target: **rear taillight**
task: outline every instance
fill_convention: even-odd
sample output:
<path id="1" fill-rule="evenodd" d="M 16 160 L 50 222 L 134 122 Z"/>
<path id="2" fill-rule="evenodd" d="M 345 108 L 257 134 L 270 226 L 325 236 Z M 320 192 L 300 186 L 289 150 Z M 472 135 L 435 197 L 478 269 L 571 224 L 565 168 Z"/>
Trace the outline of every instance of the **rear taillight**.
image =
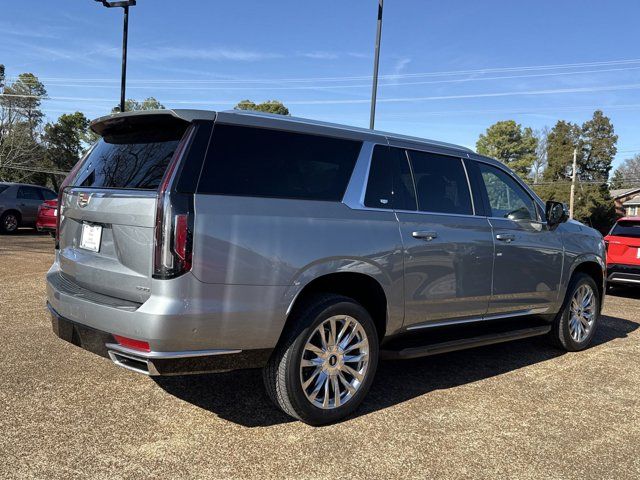
<path id="1" fill-rule="evenodd" d="M 159 279 L 167 279 L 174 278 L 188 272 L 191 268 L 191 262 L 193 219 L 193 194 L 179 193 L 173 189 L 174 179 L 193 135 L 194 129 L 190 128 L 185 135 L 179 145 L 164 176 L 158 191 L 156 206 L 155 239 L 154 248 L 154 266 L 153 277 Z"/>
<path id="2" fill-rule="evenodd" d="M 59 249 L 60 245 L 60 229 L 63 216 L 64 204 L 63 206 L 64 191 L 71 183 L 95 146 L 95 144 L 89 148 L 85 154 L 75 165 L 71 171 L 66 177 L 60 186 L 58 194 L 57 215 L 55 235 L 55 249 Z"/>

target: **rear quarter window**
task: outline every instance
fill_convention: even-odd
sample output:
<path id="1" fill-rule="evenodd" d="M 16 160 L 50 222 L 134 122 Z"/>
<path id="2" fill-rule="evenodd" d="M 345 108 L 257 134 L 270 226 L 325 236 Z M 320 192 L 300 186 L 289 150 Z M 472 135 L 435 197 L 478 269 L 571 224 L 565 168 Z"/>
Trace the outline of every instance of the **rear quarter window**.
<path id="1" fill-rule="evenodd" d="M 8 186 L 10 185 L 0 185 L 0 194 L 1 194 L 10 187 Z"/>
<path id="2" fill-rule="evenodd" d="M 198 186 L 198 193 L 229 195 L 332 201 L 341 201 L 361 147 L 361 142 L 337 138 L 265 129 L 217 124 L 214 128 L 213 139 Z"/>

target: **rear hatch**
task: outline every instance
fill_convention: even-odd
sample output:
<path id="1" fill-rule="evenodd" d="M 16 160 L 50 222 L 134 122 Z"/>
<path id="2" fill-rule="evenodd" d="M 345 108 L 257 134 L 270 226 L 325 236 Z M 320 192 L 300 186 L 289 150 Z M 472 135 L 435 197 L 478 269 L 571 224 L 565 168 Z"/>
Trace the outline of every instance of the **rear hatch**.
<path id="1" fill-rule="evenodd" d="M 607 250 L 607 262 L 611 264 L 640 265 L 640 218 L 636 220 L 624 219 L 618 221 L 605 239 L 608 245 Z"/>
<path id="2" fill-rule="evenodd" d="M 61 275 L 81 287 L 104 295 L 141 303 L 149 297 L 153 270 L 155 217 L 157 192 L 172 158 L 190 124 L 173 115 L 144 115 L 115 117 L 92 127 L 103 136 L 92 149 L 61 194 L 61 210 L 59 240 Z"/>

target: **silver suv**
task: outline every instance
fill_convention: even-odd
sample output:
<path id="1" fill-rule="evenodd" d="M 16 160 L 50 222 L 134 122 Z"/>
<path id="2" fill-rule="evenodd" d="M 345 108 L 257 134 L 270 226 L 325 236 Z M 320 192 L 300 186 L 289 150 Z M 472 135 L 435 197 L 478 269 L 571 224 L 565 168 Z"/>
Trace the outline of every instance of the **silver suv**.
<path id="1" fill-rule="evenodd" d="M 581 350 L 592 341 L 602 303 L 605 255 L 601 234 L 577 222 L 567 220 L 563 204 L 542 202 L 515 174 L 498 162 L 450 144 L 294 118 L 253 113 L 176 110 L 112 115 L 93 121 L 92 130 L 103 137 L 71 172 L 61 191 L 56 261 L 47 275 L 49 305 L 55 333 L 63 339 L 108 358 L 121 367 L 149 375 L 171 375 L 263 366 L 265 386 L 272 400 L 288 414 L 312 425 L 337 421 L 356 409 L 370 388 L 379 358 L 406 359 L 540 335 L 569 351 Z"/>

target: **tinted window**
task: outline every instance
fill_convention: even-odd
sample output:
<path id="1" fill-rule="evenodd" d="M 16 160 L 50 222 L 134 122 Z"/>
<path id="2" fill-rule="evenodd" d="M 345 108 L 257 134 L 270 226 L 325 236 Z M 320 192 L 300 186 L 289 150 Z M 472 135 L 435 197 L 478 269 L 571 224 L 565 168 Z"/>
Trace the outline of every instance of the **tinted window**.
<path id="1" fill-rule="evenodd" d="M 640 222 L 628 221 L 618 221 L 614 226 L 610 234 L 614 236 L 629 237 L 636 238 L 640 238 Z"/>
<path id="2" fill-rule="evenodd" d="M 40 189 L 33 187 L 19 187 L 17 194 L 17 198 L 21 199 L 36 200 L 41 200 L 43 199 L 40 194 Z"/>
<path id="3" fill-rule="evenodd" d="M 1 193 L 6 190 L 9 186 L 7 185 L 0 185 L 0 193 Z"/>
<path id="4" fill-rule="evenodd" d="M 409 151 L 417 195 L 418 209 L 422 211 L 441 213 L 464 214 L 472 215 L 473 211 L 468 184 L 461 160 L 457 158 L 423 152 Z"/>
<path id="5" fill-rule="evenodd" d="M 404 150 L 385 146 L 376 145 L 372 157 L 365 197 L 365 206 L 373 208 L 394 208 L 400 210 L 415 210 L 416 206 L 414 186 Z"/>
<path id="6" fill-rule="evenodd" d="M 73 183 L 78 186 L 106 188 L 147 189 L 157 189 L 186 128 L 181 128 L 142 129 L 133 133 L 123 133 L 115 135 L 107 135 L 98 142 L 88 157 Z"/>
<path id="7" fill-rule="evenodd" d="M 361 147 L 361 142 L 327 137 L 263 129 L 222 125 L 214 126 L 213 140 L 197 190 L 202 193 L 335 201 L 341 201 Z"/>
<path id="8" fill-rule="evenodd" d="M 58 197 L 57 196 L 53 191 L 46 189 L 41 189 L 41 193 L 45 201 L 46 200 L 50 200 L 55 199 Z"/>
<path id="9" fill-rule="evenodd" d="M 535 204 L 533 200 L 519 184 L 502 170 L 483 163 L 478 164 L 486 191 L 491 211 L 490 215 L 494 217 L 507 218 L 514 220 L 537 220 Z"/>

